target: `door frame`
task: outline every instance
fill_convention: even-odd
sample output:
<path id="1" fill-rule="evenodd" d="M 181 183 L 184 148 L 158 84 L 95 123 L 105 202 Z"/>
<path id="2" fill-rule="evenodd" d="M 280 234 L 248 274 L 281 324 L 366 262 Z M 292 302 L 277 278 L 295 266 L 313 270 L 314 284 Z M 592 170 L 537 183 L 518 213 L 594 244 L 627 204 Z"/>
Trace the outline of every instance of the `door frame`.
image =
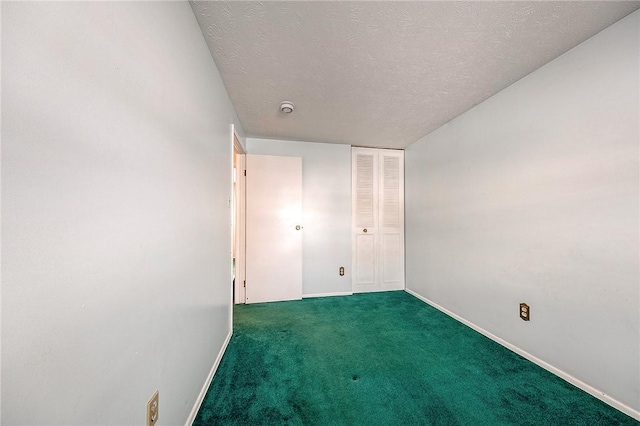
<path id="1" fill-rule="evenodd" d="M 233 125 L 232 124 L 231 141 L 231 159 L 232 167 L 231 188 L 234 205 L 232 213 L 236 217 L 232 217 L 231 236 L 232 247 L 231 256 L 232 268 L 234 256 L 235 258 L 235 283 L 232 293 L 232 304 L 244 304 L 246 301 L 246 293 L 245 289 L 246 279 L 246 178 L 245 174 L 246 168 L 246 151 L 242 145 Z M 234 181 L 234 167 L 235 169 L 235 184 Z"/>

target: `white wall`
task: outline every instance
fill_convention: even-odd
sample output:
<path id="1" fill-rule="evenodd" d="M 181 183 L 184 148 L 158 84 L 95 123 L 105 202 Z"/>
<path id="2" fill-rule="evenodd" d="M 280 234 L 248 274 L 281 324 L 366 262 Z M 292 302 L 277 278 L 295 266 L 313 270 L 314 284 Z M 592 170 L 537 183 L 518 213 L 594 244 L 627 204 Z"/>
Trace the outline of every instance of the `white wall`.
<path id="1" fill-rule="evenodd" d="M 331 144 L 247 138 L 246 142 L 248 153 L 253 154 L 302 157 L 303 181 L 303 296 L 322 294 L 351 292 L 351 146 Z M 345 266 L 345 276 L 339 276 L 339 266 Z"/>
<path id="2" fill-rule="evenodd" d="M 406 182 L 407 288 L 636 410 L 640 410 L 639 201 L 639 11 L 626 18 L 407 148 L 406 153 Z M 518 319 L 518 304 L 523 300 L 531 305 L 531 322 Z"/>
<path id="3" fill-rule="evenodd" d="M 156 388 L 160 391 L 160 425 L 184 424 L 230 330 L 231 289 L 230 266 L 230 123 L 238 121 L 188 2 L 2 2 L 2 424 L 140 425 L 145 423 L 145 404 Z"/>

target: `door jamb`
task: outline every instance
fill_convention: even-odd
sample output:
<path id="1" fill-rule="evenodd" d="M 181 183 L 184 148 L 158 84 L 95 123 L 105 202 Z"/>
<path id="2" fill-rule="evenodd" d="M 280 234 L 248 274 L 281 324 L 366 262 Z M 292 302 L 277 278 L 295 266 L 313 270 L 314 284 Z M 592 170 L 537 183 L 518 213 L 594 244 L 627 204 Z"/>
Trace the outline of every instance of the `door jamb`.
<path id="1" fill-rule="evenodd" d="M 246 303 L 246 236 L 245 232 L 246 220 L 246 152 L 232 124 L 231 152 L 232 150 L 232 174 L 234 166 L 236 169 L 236 181 L 234 185 L 232 180 L 232 191 L 235 191 L 233 199 L 235 203 L 234 210 L 235 214 L 234 223 L 232 227 L 232 241 L 235 241 L 235 253 L 232 252 L 232 260 L 235 254 L 236 261 L 235 268 L 235 282 L 233 299 L 237 305 Z M 234 156 L 237 155 L 237 164 L 234 164 Z"/>

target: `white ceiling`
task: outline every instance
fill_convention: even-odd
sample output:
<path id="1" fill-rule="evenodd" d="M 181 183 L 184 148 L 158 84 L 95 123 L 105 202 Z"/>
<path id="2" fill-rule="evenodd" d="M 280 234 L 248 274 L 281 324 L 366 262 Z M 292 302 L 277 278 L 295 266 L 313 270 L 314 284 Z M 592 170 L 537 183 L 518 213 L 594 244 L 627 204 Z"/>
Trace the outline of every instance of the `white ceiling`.
<path id="1" fill-rule="evenodd" d="M 585 1 L 581 2 L 496 2 L 492 1 L 442 2 L 198 2 L 192 7 L 247 136 L 394 148 L 404 148 L 640 7 L 640 2 Z M 278 110 L 282 100 L 294 101 L 296 110 L 287 116 Z"/>

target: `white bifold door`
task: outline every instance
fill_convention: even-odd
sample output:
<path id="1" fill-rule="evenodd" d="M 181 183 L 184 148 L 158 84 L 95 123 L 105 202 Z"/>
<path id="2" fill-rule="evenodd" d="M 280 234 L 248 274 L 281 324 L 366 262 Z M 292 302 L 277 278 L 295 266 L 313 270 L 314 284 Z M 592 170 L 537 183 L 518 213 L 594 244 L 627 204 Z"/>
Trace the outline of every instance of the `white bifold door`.
<path id="1" fill-rule="evenodd" d="M 352 237 L 353 259 L 352 292 L 369 292 L 405 289 L 404 276 L 404 152 L 400 150 L 362 148 L 352 147 Z"/>
<path id="2" fill-rule="evenodd" d="M 246 303 L 251 303 L 301 299 L 302 291 L 302 159 L 298 157 L 284 157 L 247 154 L 246 162 Z"/>

